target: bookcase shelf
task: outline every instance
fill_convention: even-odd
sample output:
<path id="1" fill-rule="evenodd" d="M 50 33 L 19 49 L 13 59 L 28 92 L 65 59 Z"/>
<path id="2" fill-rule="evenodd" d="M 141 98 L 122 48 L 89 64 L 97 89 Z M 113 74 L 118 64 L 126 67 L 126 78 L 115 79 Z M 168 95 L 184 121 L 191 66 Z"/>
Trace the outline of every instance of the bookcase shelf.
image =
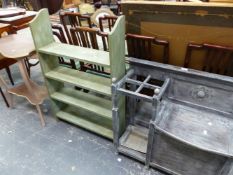
<path id="1" fill-rule="evenodd" d="M 58 68 L 52 70 L 45 74 L 45 77 L 56 80 L 61 82 L 65 82 L 79 87 L 105 95 L 111 97 L 111 80 L 108 78 L 103 77 L 92 74 L 87 74 L 87 73 L 75 70 L 73 70 L 69 68 L 59 66 Z"/>
<path id="2" fill-rule="evenodd" d="M 94 95 L 70 88 L 63 88 L 62 90 L 58 92 L 53 92 L 55 93 L 51 94 L 51 98 L 57 100 L 75 107 L 81 108 L 81 109 L 95 113 L 105 118 L 105 119 L 109 119 L 112 120 L 112 104 L 110 100 L 108 100 L 98 97 Z"/>

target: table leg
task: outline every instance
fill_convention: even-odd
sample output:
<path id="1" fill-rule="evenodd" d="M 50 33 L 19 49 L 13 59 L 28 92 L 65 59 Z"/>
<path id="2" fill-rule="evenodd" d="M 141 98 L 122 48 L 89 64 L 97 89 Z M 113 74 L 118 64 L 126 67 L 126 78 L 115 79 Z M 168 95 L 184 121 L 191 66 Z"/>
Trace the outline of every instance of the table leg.
<path id="1" fill-rule="evenodd" d="M 11 98 L 13 98 L 11 94 L 8 93 L 8 88 L 6 83 L 0 75 L 0 87 L 4 87 L 6 90 L 6 100 L 5 98 L 7 104 L 8 102 L 9 106 L 9 107 L 13 107 L 13 99 Z"/>
<path id="2" fill-rule="evenodd" d="M 37 97 L 37 92 L 34 92 L 30 82 L 30 79 L 28 75 L 26 67 L 22 58 L 19 62 L 18 60 L 19 69 L 22 77 L 27 89 L 35 99 L 38 98 L 40 97 Z M 44 117 L 39 105 L 40 105 L 38 102 L 37 104 L 33 104 L 36 106 L 39 116 L 41 123 L 42 126 L 46 126 L 45 125 Z"/>
<path id="3" fill-rule="evenodd" d="M 38 111 L 41 123 L 41 124 L 44 128 L 45 124 L 45 123 L 44 119 L 43 114 L 39 105 L 36 105 L 37 111 Z"/>

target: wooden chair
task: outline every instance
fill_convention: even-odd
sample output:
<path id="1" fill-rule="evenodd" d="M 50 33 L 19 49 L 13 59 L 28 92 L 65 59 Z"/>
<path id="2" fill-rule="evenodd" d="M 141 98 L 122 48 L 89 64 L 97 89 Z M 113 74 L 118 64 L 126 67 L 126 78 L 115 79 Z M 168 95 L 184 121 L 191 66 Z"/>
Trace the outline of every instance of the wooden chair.
<path id="1" fill-rule="evenodd" d="M 71 28 L 70 30 L 74 45 L 78 45 L 78 46 L 96 49 L 98 50 L 103 49 L 104 51 L 108 51 L 108 34 L 103 32 L 101 32 L 97 29 L 95 28 L 81 27 L 77 27 L 75 28 Z M 80 62 L 81 70 L 84 71 L 90 70 L 101 73 L 105 74 L 109 74 L 109 72 L 106 72 L 102 66 L 100 66 L 89 64 L 85 64 L 82 62 Z M 97 37 L 100 37 L 102 41 L 102 45 L 99 43 L 98 42 Z"/>
<path id="2" fill-rule="evenodd" d="M 233 47 L 230 47 L 218 45 L 203 43 L 205 44 L 199 44 L 189 43 L 187 47 L 187 50 L 185 58 L 184 67 L 188 68 L 190 65 L 191 59 L 195 59 L 196 58 L 192 58 L 193 52 L 196 50 L 203 51 L 205 55 L 204 60 L 204 62 L 201 69 L 203 71 L 219 74 L 233 76 Z"/>
<path id="3" fill-rule="evenodd" d="M 128 56 L 130 57 L 134 57 L 140 59 L 146 60 L 153 61 L 152 48 L 153 45 L 158 45 L 163 47 L 162 63 L 168 64 L 169 54 L 169 45 L 168 41 L 164 40 L 160 40 L 153 37 L 141 35 L 131 34 L 126 34 L 126 39 L 128 52 Z M 141 92 L 148 95 L 155 93 L 150 89 L 143 89 Z M 151 83 L 155 85 L 160 85 L 161 83 L 161 81 L 150 80 L 150 84 Z M 145 81 L 144 80 L 146 77 L 139 75 L 137 76 L 137 80 L 141 81 Z"/>
<path id="4" fill-rule="evenodd" d="M 152 57 L 152 45 L 158 45 L 163 46 L 163 63 L 167 64 L 168 63 L 169 55 L 169 45 L 168 41 L 164 40 L 160 40 L 155 38 L 155 37 L 146 36 L 133 34 L 127 34 L 126 37 L 128 52 L 128 56 L 137 58 L 142 59 L 149 60 L 149 61 L 153 60 Z"/>
<path id="5" fill-rule="evenodd" d="M 64 33 L 63 28 L 61 25 L 53 24 L 52 27 L 53 31 L 53 35 L 57 37 L 58 40 L 62 43 L 68 43 L 68 42 L 66 38 Z M 69 59 L 68 63 L 63 57 L 59 57 L 59 63 L 64 65 L 69 66 L 73 69 L 77 69 L 75 62 L 73 59 Z"/>
<path id="6" fill-rule="evenodd" d="M 104 32 L 104 24 L 108 27 L 109 31 L 111 31 L 117 19 L 117 16 L 110 16 L 106 15 L 103 17 L 99 17 L 99 26 L 101 31 Z"/>
<path id="7" fill-rule="evenodd" d="M 60 19 L 65 31 L 67 37 L 69 42 L 69 44 L 73 44 L 69 28 L 69 26 L 74 27 L 83 26 L 84 24 L 82 23 L 86 22 L 86 26 L 91 28 L 92 27 L 91 23 L 91 19 L 90 16 L 84 15 L 79 14 L 81 13 L 67 12 L 61 12 L 60 15 Z"/>

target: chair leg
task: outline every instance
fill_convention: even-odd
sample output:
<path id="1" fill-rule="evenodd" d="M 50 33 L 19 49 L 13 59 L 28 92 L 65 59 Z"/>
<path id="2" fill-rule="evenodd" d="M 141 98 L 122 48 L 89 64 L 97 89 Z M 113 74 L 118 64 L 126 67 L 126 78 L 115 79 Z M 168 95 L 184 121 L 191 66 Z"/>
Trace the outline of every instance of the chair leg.
<path id="1" fill-rule="evenodd" d="M 30 76 L 30 66 L 28 58 L 25 58 L 24 61 L 29 78 Z"/>
<path id="2" fill-rule="evenodd" d="M 12 77 L 11 72 L 9 67 L 6 67 L 5 69 L 7 73 L 12 85 L 14 85 L 14 82 Z"/>
<path id="3" fill-rule="evenodd" d="M 37 62 L 33 64 L 34 63 L 30 63 L 29 58 L 25 58 L 24 60 L 28 74 L 29 78 L 31 74 L 30 75 L 30 70 L 32 66 L 35 66 L 39 64 L 39 61 L 37 61 Z"/>
<path id="4" fill-rule="evenodd" d="M 77 69 L 76 66 L 75 61 L 72 59 L 70 59 L 70 62 L 72 69 Z"/>
<path id="5" fill-rule="evenodd" d="M 8 102 L 1 88 L 0 87 L 0 92 L 5 102 L 7 107 L 10 107 Z"/>

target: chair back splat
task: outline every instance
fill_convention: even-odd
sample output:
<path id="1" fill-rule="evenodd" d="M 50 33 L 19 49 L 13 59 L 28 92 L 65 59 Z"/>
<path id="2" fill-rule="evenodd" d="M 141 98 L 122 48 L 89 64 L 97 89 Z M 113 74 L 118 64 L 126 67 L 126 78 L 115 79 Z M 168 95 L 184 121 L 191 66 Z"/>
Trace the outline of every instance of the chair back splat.
<path id="1" fill-rule="evenodd" d="M 126 37 L 128 52 L 128 56 L 151 61 L 153 60 L 152 48 L 154 44 L 155 45 L 163 46 L 163 51 L 162 62 L 166 64 L 168 63 L 169 55 L 169 42 L 165 40 L 156 39 L 155 37 L 147 36 L 132 34 L 127 34 Z"/>
<path id="2" fill-rule="evenodd" d="M 64 43 L 68 43 L 64 33 L 64 31 L 61 25 L 53 24 L 52 27 L 53 31 L 53 35 L 57 37 L 58 38 L 60 42 Z"/>
<path id="3" fill-rule="evenodd" d="M 190 63 L 193 58 L 193 52 L 197 51 L 203 51 L 204 53 L 204 59 L 203 64 L 201 68 L 201 70 L 208 72 L 213 73 L 224 75 L 233 76 L 233 70 L 232 72 L 233 66 L 233 48 L 231 47 L 224 46 L 211 44 L 203 43 L 205 44 L 199 44 L 189 43 L 187 47 L 187 50 L 185 60 L 184 67 L 190 67 Z"/>
<path id="4" fill-rule="evenodd" d="M 108 34 L 103 32 L 101 32 L 97 29 L 96 28 L 82 27 L 77 27 L 75 28 L 71 28 L 70 31 L 73 42 L 73 44 L 78 46 L 95 49 L 98 50 L 102 50 L 107 51 L 108 49 Z M 88 69 L 99 72 L 100 73 L 109 74 L 109 73 L 104 71 L 104 67 L 91 64 L 85 64 L 82 62 L 79 64 L 81 65 L 81 69 L 82 71 L 86 71 Z M 102 39 L 102 46 L 100 43 L 99 44 L 97 39 L 98 37 Z"/>
<path id="5" fill-rule="evenodd" d="M 67 39 L 66 39 L 63 28 L 61 25 L 57 25 L 53 24 L 52 27 L 54 37 L 55 35 L 61 43 L 68 43 Z M 68 66 L 72 68 L 73 69 L 77 69 L 74 59 L 69 59 L 69 61 L 67 61 L 62 57 L 58 57 L 59 61 L 60 64 Z"/>
<path id="6" fill-rule="evenodd" d="M 111 31 L 117 19 L 117 16 L 113 16 L 105 15 L 104 17 L 100 17 L 99 20 L 99 26 L 101 31 L 103 32 L 104 30 L 104 24 L 106 28 L 107 26 L 110 32 Z"/>
<path id="7" fill-rule="evenodd" d="M 69 26 L 74 27 L 83 26 L 92 28 L 90 27 L 92 27 L 91 23 L 91 19 L 90 16 L 79 14 L 81 13 L 67 12 L 61 12 L 60 15 L 60 19 L 65 31 L 67 37 L 70 44 L 74 43 L 72 41 L 72 40 L 69 28 Z"/>

